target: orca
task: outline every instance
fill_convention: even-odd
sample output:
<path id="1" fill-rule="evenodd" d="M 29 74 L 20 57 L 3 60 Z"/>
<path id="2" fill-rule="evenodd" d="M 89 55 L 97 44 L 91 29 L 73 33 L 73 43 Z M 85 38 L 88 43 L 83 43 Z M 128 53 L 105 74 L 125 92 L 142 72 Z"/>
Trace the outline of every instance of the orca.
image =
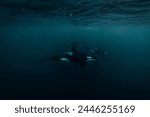
<path id="1" fill-rule="evenodd" d="M 82 67 L 82 69 L 86 68 L 88 62 L 91 62 L 96 61 L 96 57 L 89 55 L 85 53 L 81 52 L 78 50 L 77 49 L 73 43 L 71 50 L 72 51 L 70 51 L 58 56 L 48 57 L 43 58 L 41 61 L 42 62 L 49 60 L 54 61 L 69 62 L 74 63 L 78 63 L 81 69 Z"/>

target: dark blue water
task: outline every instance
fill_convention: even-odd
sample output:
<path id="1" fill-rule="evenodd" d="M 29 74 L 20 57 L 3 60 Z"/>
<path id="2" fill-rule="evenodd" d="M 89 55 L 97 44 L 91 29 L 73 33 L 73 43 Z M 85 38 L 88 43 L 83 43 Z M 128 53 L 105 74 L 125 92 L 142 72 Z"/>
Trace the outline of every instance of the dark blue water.
<path id="1" fill-rule="evenodd" d="M 1 92 L 0 99 L 150 99 L 150 0 L 113 0 L 109 2 L 105 0 L 36 0 L 0 0 L 0 88 Z M 92 47 L 96 45 L 102 45 L 104 49 L 109 51 L 109 54 L 99 61 L 98 68 L 91 64 L 89 68 L 81 71 L 77 64 L 48 61 L 44 63 L 40 63 L 41 59 L 46 56 L 52 56 L 60 54 L 70 50 L 70 40 L 73 40 L 79 43 L 82 48 L 86 46 Z"/>

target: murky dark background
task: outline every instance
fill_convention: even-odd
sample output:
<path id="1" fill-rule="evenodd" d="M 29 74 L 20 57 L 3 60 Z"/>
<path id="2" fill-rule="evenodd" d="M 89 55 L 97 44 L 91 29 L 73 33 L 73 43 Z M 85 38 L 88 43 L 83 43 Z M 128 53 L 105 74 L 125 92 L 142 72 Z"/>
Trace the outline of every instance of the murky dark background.
<path id="1" fill-rule="evenodd" d="M 0 99 L 150 99 L 150 0 L 113 0 L 109 1 L 105 0 L 0 0 Z M 109 51 L 109 55 L 104 57 L 99 64 L 97 68 L 91 65 L 88 70 L 80 71 L 78 65 L 67 63 L 56 63 L 49 61 L 41 64 L 40 61 L 43 57 L 56 55 L 70 50 L 70 40 L 75 40 L 81 44 L 79 45 L 92 47 L 96 45 L 102 45 L 104 49 Z"/>

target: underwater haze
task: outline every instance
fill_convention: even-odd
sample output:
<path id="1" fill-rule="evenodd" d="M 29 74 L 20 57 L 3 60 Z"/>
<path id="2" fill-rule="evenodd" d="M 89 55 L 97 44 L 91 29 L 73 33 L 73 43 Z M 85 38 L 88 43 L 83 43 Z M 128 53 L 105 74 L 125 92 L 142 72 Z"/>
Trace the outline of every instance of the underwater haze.
<path id="1" fill-rule="evenodd" d="M 0 91 L 0 99 L 106 99 L 150 99 L 150 0 L 109 0 L 111 1 L 103 0 L 0 0 Z M 80 46 L 79 50 L 85 49 L 87 52 L 86 47 L 93 47 L 98 45 L 108 52 L 107 56 L 104 56 L 98 63 L 98 65 L 90 64 L 87 69 L 81 70 L 78 64 L 62 62 L 47 61 L 43 63 L 39 63 L 41 59 L 48 56 L 56 56 L 71 50 L 71 42 L 72 40 L 78 43 Z"/>

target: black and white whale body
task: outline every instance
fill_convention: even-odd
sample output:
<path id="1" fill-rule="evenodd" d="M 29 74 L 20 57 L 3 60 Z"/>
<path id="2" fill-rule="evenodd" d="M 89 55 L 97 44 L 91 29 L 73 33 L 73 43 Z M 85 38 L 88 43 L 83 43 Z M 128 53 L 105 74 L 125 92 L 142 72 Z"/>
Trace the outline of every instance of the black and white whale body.
<path id="1" fill-rule="evenodd" d="M 72 47 L 71 51 L 65 53 L 61 55 L 50 57 L 46 57 L 41 60 L 41 62 L 44 62 L 48 60 L 55 61 L 59 61 L 64 62 L 62 61 L 66 62 L 77 63 L 81 66 L 80 67 L 84 69 L 85 68 L 86 68 L 88 62 L 96 61 L 96 57 L 89 55 L 85 53 L 81 52 L 76 49 L 75 45 L 72 45 Z"/>

